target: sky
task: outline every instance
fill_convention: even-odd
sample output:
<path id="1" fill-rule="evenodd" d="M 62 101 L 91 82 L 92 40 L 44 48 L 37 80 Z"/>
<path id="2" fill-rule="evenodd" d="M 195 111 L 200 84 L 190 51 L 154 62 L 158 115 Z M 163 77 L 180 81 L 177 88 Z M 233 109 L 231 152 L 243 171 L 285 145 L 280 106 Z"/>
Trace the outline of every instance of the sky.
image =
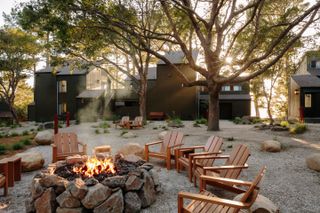
<path id="1" fill-rule="evenodd" d="M 10 13 L 11 9 L 12 8 L 17 4 L 22 2 L 26 2 L 29 0 L 1 0 L 0 3 L 1 3 L 0 12 L 1 15 L 0 20 L 0 25 L 1 27 L 4 23 L 4 20 L 2 16 L 3 13 Z"/>

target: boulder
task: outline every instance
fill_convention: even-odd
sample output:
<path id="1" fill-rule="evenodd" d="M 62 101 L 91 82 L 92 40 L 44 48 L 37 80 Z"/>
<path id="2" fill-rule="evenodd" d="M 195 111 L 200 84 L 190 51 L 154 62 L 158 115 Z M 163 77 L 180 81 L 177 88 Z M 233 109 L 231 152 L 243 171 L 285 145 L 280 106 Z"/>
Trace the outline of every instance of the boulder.
<path id="1" fill-rule="evenodd" d="M 70 191 L 71 195 L 76 198 L 81 200 L 82 199 L 83 199 L 88 191 L 88 187 L 86 186 L 84 181 L 80 178 L 77 178 L 67 186 L 67 190 Z"/>
<path id="2" fill-rule="evenodd" d="M 150 173 L 153 180 L 155 186 L 156 186 L 160 185 L 159 175 L 157 171 L 154 170 L 156 169 L 152 169 L 148 172 Z"/>
<path id="3" fill-rule="evenodd" d="M 143 180 L 138 177 L 134 175 L 130 175 L 127 180 L 125 184 L 125 189 L 128 191 L 137 190 L 141 189 L 141 188 L 143 184 Z"/>
<path id="4" fill-rule="evenodd" d="M 56 213 L 83 213 L 85 212 L 84 208 L 64 208 L 58 207 Z"/>
<path id="5" fill-rule="evenodd" d="M 72 196 L 70 192 L 66 190 L 67 191 L 65 191 L 59 195 L 56 199 L 59 204 L 60 207 L 69 208 L 73 208 L 80 207 L 81 205 L 80 201 Z"/>
<path id="6" fill-rule="evenodd" d="M 107 178 L 102 181 L 102 184 L 111 188 L 115 188 L 119 187 L 123 188 L 125 185 L 126 181 L 126 177 L 124 176 L 115 176 Z"/>
<path id="7" fill-rule="evenodd" d="M 163 140 L 165 136 L 168 132 L 167 131 L 163 131 L 158 134 L 158 138 L 161 140 Z"/>
<path id="8" fill-rule="evenodd" d="M 124 203 L 123 199 L 122 190 L 118 190 L 118 191 L 114 193 L 106 200 L 101 204 L 95 208 L 93 212 L 96 213 L 103 213 L 107 212 L 118 213 L 122 213 L 124 209 Z"/>
<path id="9" fill-rule="evenodd" d="M 144 183 L 142 191 L 141 189 L 138 194 L 141 201 L 142 208 L 145 208 L 149 206 L 156 201 L 156 193 L 153 180 L 150 174 L 146 171 L 144 171 L 144 173 L 143 177 L 144 177 L 143 181 Z"/>
<path id="10" fill-rule="evenodd" d="M 32 180 L 31 189 L 31 195 L 33 200 L 34 198 L 34 200 L 41 196 L 45 190 L 45 188 L 41 186 L 40 182 L 40 178 L 35 178 Z"/>
<path id="11" fill-rule="evenodd" d="M 139 161 L 140 161 L 144 160 L 142 158 L 138 156 L 133 154 L 128 154 L 130 155 L 126 155 L 124 156 L 124 160 L 125 160 L 129 162 L 135 163 Z"/>
<path id="12" fill-rule="evenodd" d="M 278 141 L 272 140 L 266 140 L 268 141 L 264 141 L 261 145 L 261 149 L 262 151 L 273 152 L 280 152 L 281 150 L 281 145 Z"/>
<path id="13" fill-rule="evenodd" d="M 50 187 L 62 185 L 65 186 L 67 185 L 67 180 L 66 180 L 63 178 L 59 176 L 52 174 L 54 175 L 52 175 L 50 174 L 46 175 L 39 180 L 40 185 L 47 188 Z"/>
<path id="14" fill-rule="evenodd" d="M 97 184 L 98 182 L 99 184 L 99 181 L 93 177 L 89 178 L 85 180 L 85 185 L 88 186 L 92 186 Z"/>
<path id="15" fill-rule="evenodd" d="M 136 134 L 131 132 L 126 132 L 128 133 L 125 133 L 121 136 L 124 138 L 128 138 L 126 139 L 130 138 L 134 138 L 138 136 Z"/>
<path id="16" fill-rule="evenodd" d="M 120 154 L 124 155 L 124 156 L 132 154 L 136 155 L 142 158 L 144 158 L 144 149 L 140 144 L 136 143 L 130 143 L 126 144 L 119 149 L 117 153 Z"/>
<path id="17" fill-rule="evenodd" d="M 243 209 L 239 212 L 244 213 L 279 213 L 280 210 L 279 209 L 274 203 L 267 198 L 262 195 L 258 195 L 255 201 L 252 206 L 248 209 Z M 238 195 L 233 199 L 239 202 L 244 194 L 244 193 Z"/>
<path id="18" fill-rule="evenodd" d="M 22 166 L 22 170 L 23 172 L 27 172 L 41 169 L 43 166 L 45 161 L 41 153 L 37 152 L 27 152 L 23 153 L 19 153 L 14 156 L 22 158 L 21 159 Z"/>
<path id="19" fill-rule="evenodd" d="M 46 131 L 41 131 L 37 133 L 34 139 L 35 142 L 39 145 L 51 145 L 49 144 L 53 143 L 53 131 L 49 130 L 44 130 Z"/>
<path id="20" fill-rule="evenodd" d="M 137 193 L 133 192 L 127 192 L 124 197 L 125 207 L 125 213 L 136 213 L 140 212 L 141 208 L 141 201 Z"/>
<path id="21" fill-rule="evenodd" d="M 55 200 L 56 196 L 54 191 L 53 188 L 48 188 L 42 195 L 42 196 L 38 198 L 35 202 L 35 206 L 36 212 L 47 213 L 52 213 L 56 212 L 56 204 Z"/>
<path id="22" fill-rule="evenodd" d="M 91 187 L 89 187 L 89 189 L 86 195 L 81 201 L 84 207 L 90 209 L 92 209 L 99 205 L 104 201 L 111 195 L 111 191 L 110 188 L 105 186 L 100 183 L 97 184 Z"/>
<path id="23" fill-rule="evenodd" d="M 25 200 L 25 212 L 28 213 L 32 213 L 36 211 L 35 208 L 34 203 L 34 199 L 31 197 L 27 197 Z"/>
<path id="24" fill-rule="evenodd" d="M 309 168 L 316 171 L 320 172 L 320 154 L 318 153 L 313 154 L 309 155 L 306 159 L 306 163 L 308 167 Z"/>

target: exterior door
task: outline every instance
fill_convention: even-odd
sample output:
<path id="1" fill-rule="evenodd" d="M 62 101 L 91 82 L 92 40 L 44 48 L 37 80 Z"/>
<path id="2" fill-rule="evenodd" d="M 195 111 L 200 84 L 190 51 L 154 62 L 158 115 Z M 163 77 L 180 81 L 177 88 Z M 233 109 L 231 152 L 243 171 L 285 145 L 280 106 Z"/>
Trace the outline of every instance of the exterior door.
<path id="1" fill-rule="evenodd" d="M 219 104 L 220 110 L 220 119 L 229 119 L 229 120 L 233 118 L 232 113 L 232 103 L 221 103 Z"/>
<path id="2" fill-rule="evenodd" d="M 304 102 L 304 109 L 305 117 L 313 118 L 320 117 L 320 93 L 305 93 Z"/>

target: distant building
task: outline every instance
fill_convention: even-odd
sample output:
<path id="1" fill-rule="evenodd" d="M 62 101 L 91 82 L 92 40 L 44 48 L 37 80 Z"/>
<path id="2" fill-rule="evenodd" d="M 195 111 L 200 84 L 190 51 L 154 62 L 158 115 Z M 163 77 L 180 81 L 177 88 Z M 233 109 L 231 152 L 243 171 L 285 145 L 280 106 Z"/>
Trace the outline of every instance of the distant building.
<path id="1" fill-rule="evenodd" d="M 13 116 L 8 105 L 5 101 L 0 98 L 0 121 L 12 122 L 13 120 Z"/>
<path id="2" fill-rule="evenodd" d="M 89 118 L 92 118 L 96 116 L 103 115 L 104 111 L 111 99 L 112 94 L 110 88 L 111 80 L 107 77 L 106 73 L 96 68 L 71 68 L 68 64 L 54 70 L 51 67 L 40 70 L 35 73 L 34 103 L 28 106 L 28 114 L 29 120 L 34 120 L 39 122 L 48 121 L 52 121 L 56 113 L 61 116 L 65 116 L 66 111 L 70 113 L 70 118 L 74 119 L 79 118 L 81 110 L 85 108 L 88 104 L 92 104 L 91 110 L 93 110 L 82 113 Z"/>
<path id="3" fill-rule="evenodd" d="M 320 59 L 320 51 L 308 51 L 303 57 L 296 74 L 291 77 L 289 89 L 289 104 L 288 111 L 289 119 L 303 119 L 307 122 L 320 122 Z"/>

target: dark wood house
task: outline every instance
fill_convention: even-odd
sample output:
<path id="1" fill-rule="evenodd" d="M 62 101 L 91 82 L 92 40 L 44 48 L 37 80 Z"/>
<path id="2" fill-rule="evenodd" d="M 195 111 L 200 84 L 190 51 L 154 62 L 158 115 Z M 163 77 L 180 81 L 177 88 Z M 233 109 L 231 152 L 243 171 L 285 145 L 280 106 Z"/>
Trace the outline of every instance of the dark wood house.
<path id="1" fill-rule="evenodd" d="M 302 61 L 295 75 L 291 77 L 289 89 L 289 104 L 288 111 L 289 119 L 296 119 L 303 120 L 306 122 L 320 122 L 320 65 L 320 51 L 309 51 L 303 56 Z"/>
<path id="2" fill-rule="evenodd" d="M 54 115 L 57 114 L 62 117 L 68 112 L 70 113 L 70 118 L 75 119 L 81 117 L 81 110 L 89 109 L 82 114 L 89 118 L 94 118 L 98 114 L 103 114 L 105 108 L 110 100 L 109 96 L 111 95 L 110 88 L 110 81 L 104 72 L 96 68 L 71 68 L 68 64 L 59 68 L 54 68 L 50 67 L 37 71 L 35 74 L 34 103 L 28 106 L 28 116 L 29 120 L 34 120 L 39 122 L 50 121 L 54 120 Z M 88 106 L 90 104 L 93 106 Z"/>

